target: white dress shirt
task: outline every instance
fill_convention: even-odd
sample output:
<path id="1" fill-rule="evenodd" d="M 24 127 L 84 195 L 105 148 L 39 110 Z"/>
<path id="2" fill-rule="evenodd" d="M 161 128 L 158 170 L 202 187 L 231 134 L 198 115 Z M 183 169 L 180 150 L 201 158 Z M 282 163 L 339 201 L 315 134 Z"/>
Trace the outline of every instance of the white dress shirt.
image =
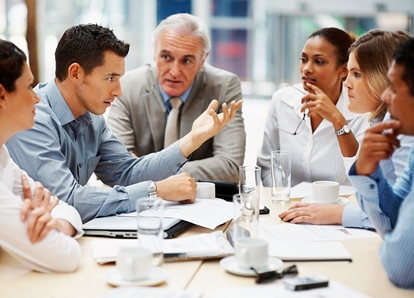
<path id="1" fill-rule="evenodd" d="M 44 272 L 72 272 L 77 268 L 81 255 L 80 245 L 75 239 L 55 230 L 50 231 L 46 237 L 40 242 L 33 244 L 31 243 L 27 234 L 27 223 L 20 220 L 20 210 L 23 203 L 23 191 L 21 181 L 21 174 L 24 173 L 11 159 L 5 146 L 0 147 L 0 247 L 22 263 L 29 269 Z M 51 215 L 55 218 L 63 218 L 73 225 L 78 232 L 76 237 L 82 236 L 82 223 L 79 214 L 74 207 L 68 205 L 61 201 L 53 210 Z M 35 183 L 29 176 L 28 179 L 33 191 Z"/>
<path id="2" fill-rule="evenodd" d="M 296 135 L 292 135 L 304 115 L 300 110 L 302 106 L 301 100 L 304 94 L 289 86 L 274 92 L 265 126 L 263 144 L 258 156 L 257 164 L 262 167 L 262 184 L 267 187 L 272 186 L 271 177 L 271 151 L 279 149 L 292 151 L 292 186 L 304 181 L 311 182 L 318 180 L 334 180 L 345 186 L 350 184 L 347 172 L 357 157 L 343 158 L 334 128 L 331 122 L 323 119 L 313 134 L 311 127 L 310 118 L 306 116 L 305 127 Z M 348 111 L 348 102 L 347 89 L 343 87 L 336 106 L 344 116 L 357 140 L 360 144 L 365 130 L 370 126 L 366 115 L 358 115 Z M 304 91 L 302 85 L 298 83 L 295 87 Z"/>

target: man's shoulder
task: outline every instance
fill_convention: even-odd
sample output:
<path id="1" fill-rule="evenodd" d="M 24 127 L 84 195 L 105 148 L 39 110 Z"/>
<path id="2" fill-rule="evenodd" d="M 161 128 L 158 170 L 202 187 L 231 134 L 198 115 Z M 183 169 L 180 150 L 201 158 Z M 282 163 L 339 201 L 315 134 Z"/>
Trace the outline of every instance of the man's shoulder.
<path id="1" fill-rule="evenodd" d="M 123 77 L 121 77 L 121 83 L 123 94 L 121 98 L 126 99 L 133 98 L 142 93 L 146 93 L 150 90 L 154 89 L 157 81 L 155 67 L 149 64 L 145 64 L 137 68 L 127 71 Z"/>
<path id="2" fill-rule="evenodd" d="M 121 82 L 128 82 L 133 81 L 135 82 L 137 78 L 142 78 L 146 77 L 152 73 L 155 67 L 150 64 L 145 64 L 138 67 L 128 71 L 125 74 L 121 79 Z"/>
<path id="3" fill-rule="evenodd" d="M 225 77 L 234 78 L 234 77 L 238 78 L 238 76 L 236 74 L 226 70 L 219 68 L 213 66 L 207 63 L 205 63 L 203 67 L 203 70 L 208 77 L 219 77 L 221 78 Z"/>

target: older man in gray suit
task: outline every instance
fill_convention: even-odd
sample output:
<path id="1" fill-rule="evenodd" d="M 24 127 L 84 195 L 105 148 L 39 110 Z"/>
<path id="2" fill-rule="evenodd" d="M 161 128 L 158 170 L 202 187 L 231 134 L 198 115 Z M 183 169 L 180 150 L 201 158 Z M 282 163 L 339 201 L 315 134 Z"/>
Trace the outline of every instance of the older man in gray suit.
<path id="1" fill-rule="evenodd" d="M 205 63 L 211 47 L 209 32 L 206 26 L 195 16 L 188 14 L 175 14 L 162 21 L 153 32 L 153 41 L 155 66 L 144 65 L 127 73 L 121 80 L 123 96 L 114 102 L 109 112 L 108 119 L 108 124 L 117 138 L 123 142 L 131 153 L 140 156 L 161 150 L 171 142 L 183 136 L 189 132 L 195 119 L 207 108 L 212 99 L 218 99 L 220 110 L 222 104 L 241 99 L 241 90 L 240 81 L 235 74 L 214 67 Z M 182 167 L 182 171 L 189 173 L 194 179 L 205 179 L 238 182 L 238 167 L 243 164 L 246 138 L 241 110 L 240 108 L 234 119 L 217 135 L 203 144 L 199 149 L 194 152 L 187 164 Z M 165 132 L 169 116 L 173 117 L 171 111 L 175 109 L 169 99 L 179 97 L 178 120 L 178 132 L 176 137 L 173 132 Z"/>

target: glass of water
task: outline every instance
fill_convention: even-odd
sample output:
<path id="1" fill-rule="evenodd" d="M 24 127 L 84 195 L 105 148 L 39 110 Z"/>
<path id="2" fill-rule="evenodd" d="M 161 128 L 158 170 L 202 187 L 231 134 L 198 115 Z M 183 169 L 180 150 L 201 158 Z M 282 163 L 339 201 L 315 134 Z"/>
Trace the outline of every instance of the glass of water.
<path id="1" fill-rule="evenodd" d="M 233 225 L 234 240 L 238 240 L 239 238 L 252 237 L 256 237 L 258 233 L 259 217 L 259 210 L 260 198 L 255 194 L 242 193 L 233 195 L 233 204 L 234 208 Z"/>
<path id="2" fill-rule="evenodd" d="M 158 198 L 151 198 L 147 197 L 138 199 L 136 203 L 136 207 L 138 222 L 137 234 L 139 245 L 149 249 L 153 255 L 153 266 L 161 266 L 163 262 L 163 215 L 164 203 L 162 199 Z"/>
<path id="3" fill-rule="evenodd" d="M 272 185 L 271 196 L 273 204 L 274 203 L 284 204 L 290 202 L 291 176 L 291 152 L 286 150 L 276 150 L 271 152 L 271 163 Z"/>

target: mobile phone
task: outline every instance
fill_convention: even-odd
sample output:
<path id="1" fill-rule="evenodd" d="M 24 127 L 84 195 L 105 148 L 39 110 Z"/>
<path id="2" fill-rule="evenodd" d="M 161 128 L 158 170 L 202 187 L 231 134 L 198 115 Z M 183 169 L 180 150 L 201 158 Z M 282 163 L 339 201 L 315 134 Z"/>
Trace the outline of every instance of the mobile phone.
<path id="1" fill-rule="evenodd" d="M 309 277 L 298 277 L 286 279 L 282 280 L 285 286 L 288 290 L 297 291 L 318 288 L 323 287 L 327 287 L 329 282 L 327 278 L 324 276 L 313 276 Z"/>

